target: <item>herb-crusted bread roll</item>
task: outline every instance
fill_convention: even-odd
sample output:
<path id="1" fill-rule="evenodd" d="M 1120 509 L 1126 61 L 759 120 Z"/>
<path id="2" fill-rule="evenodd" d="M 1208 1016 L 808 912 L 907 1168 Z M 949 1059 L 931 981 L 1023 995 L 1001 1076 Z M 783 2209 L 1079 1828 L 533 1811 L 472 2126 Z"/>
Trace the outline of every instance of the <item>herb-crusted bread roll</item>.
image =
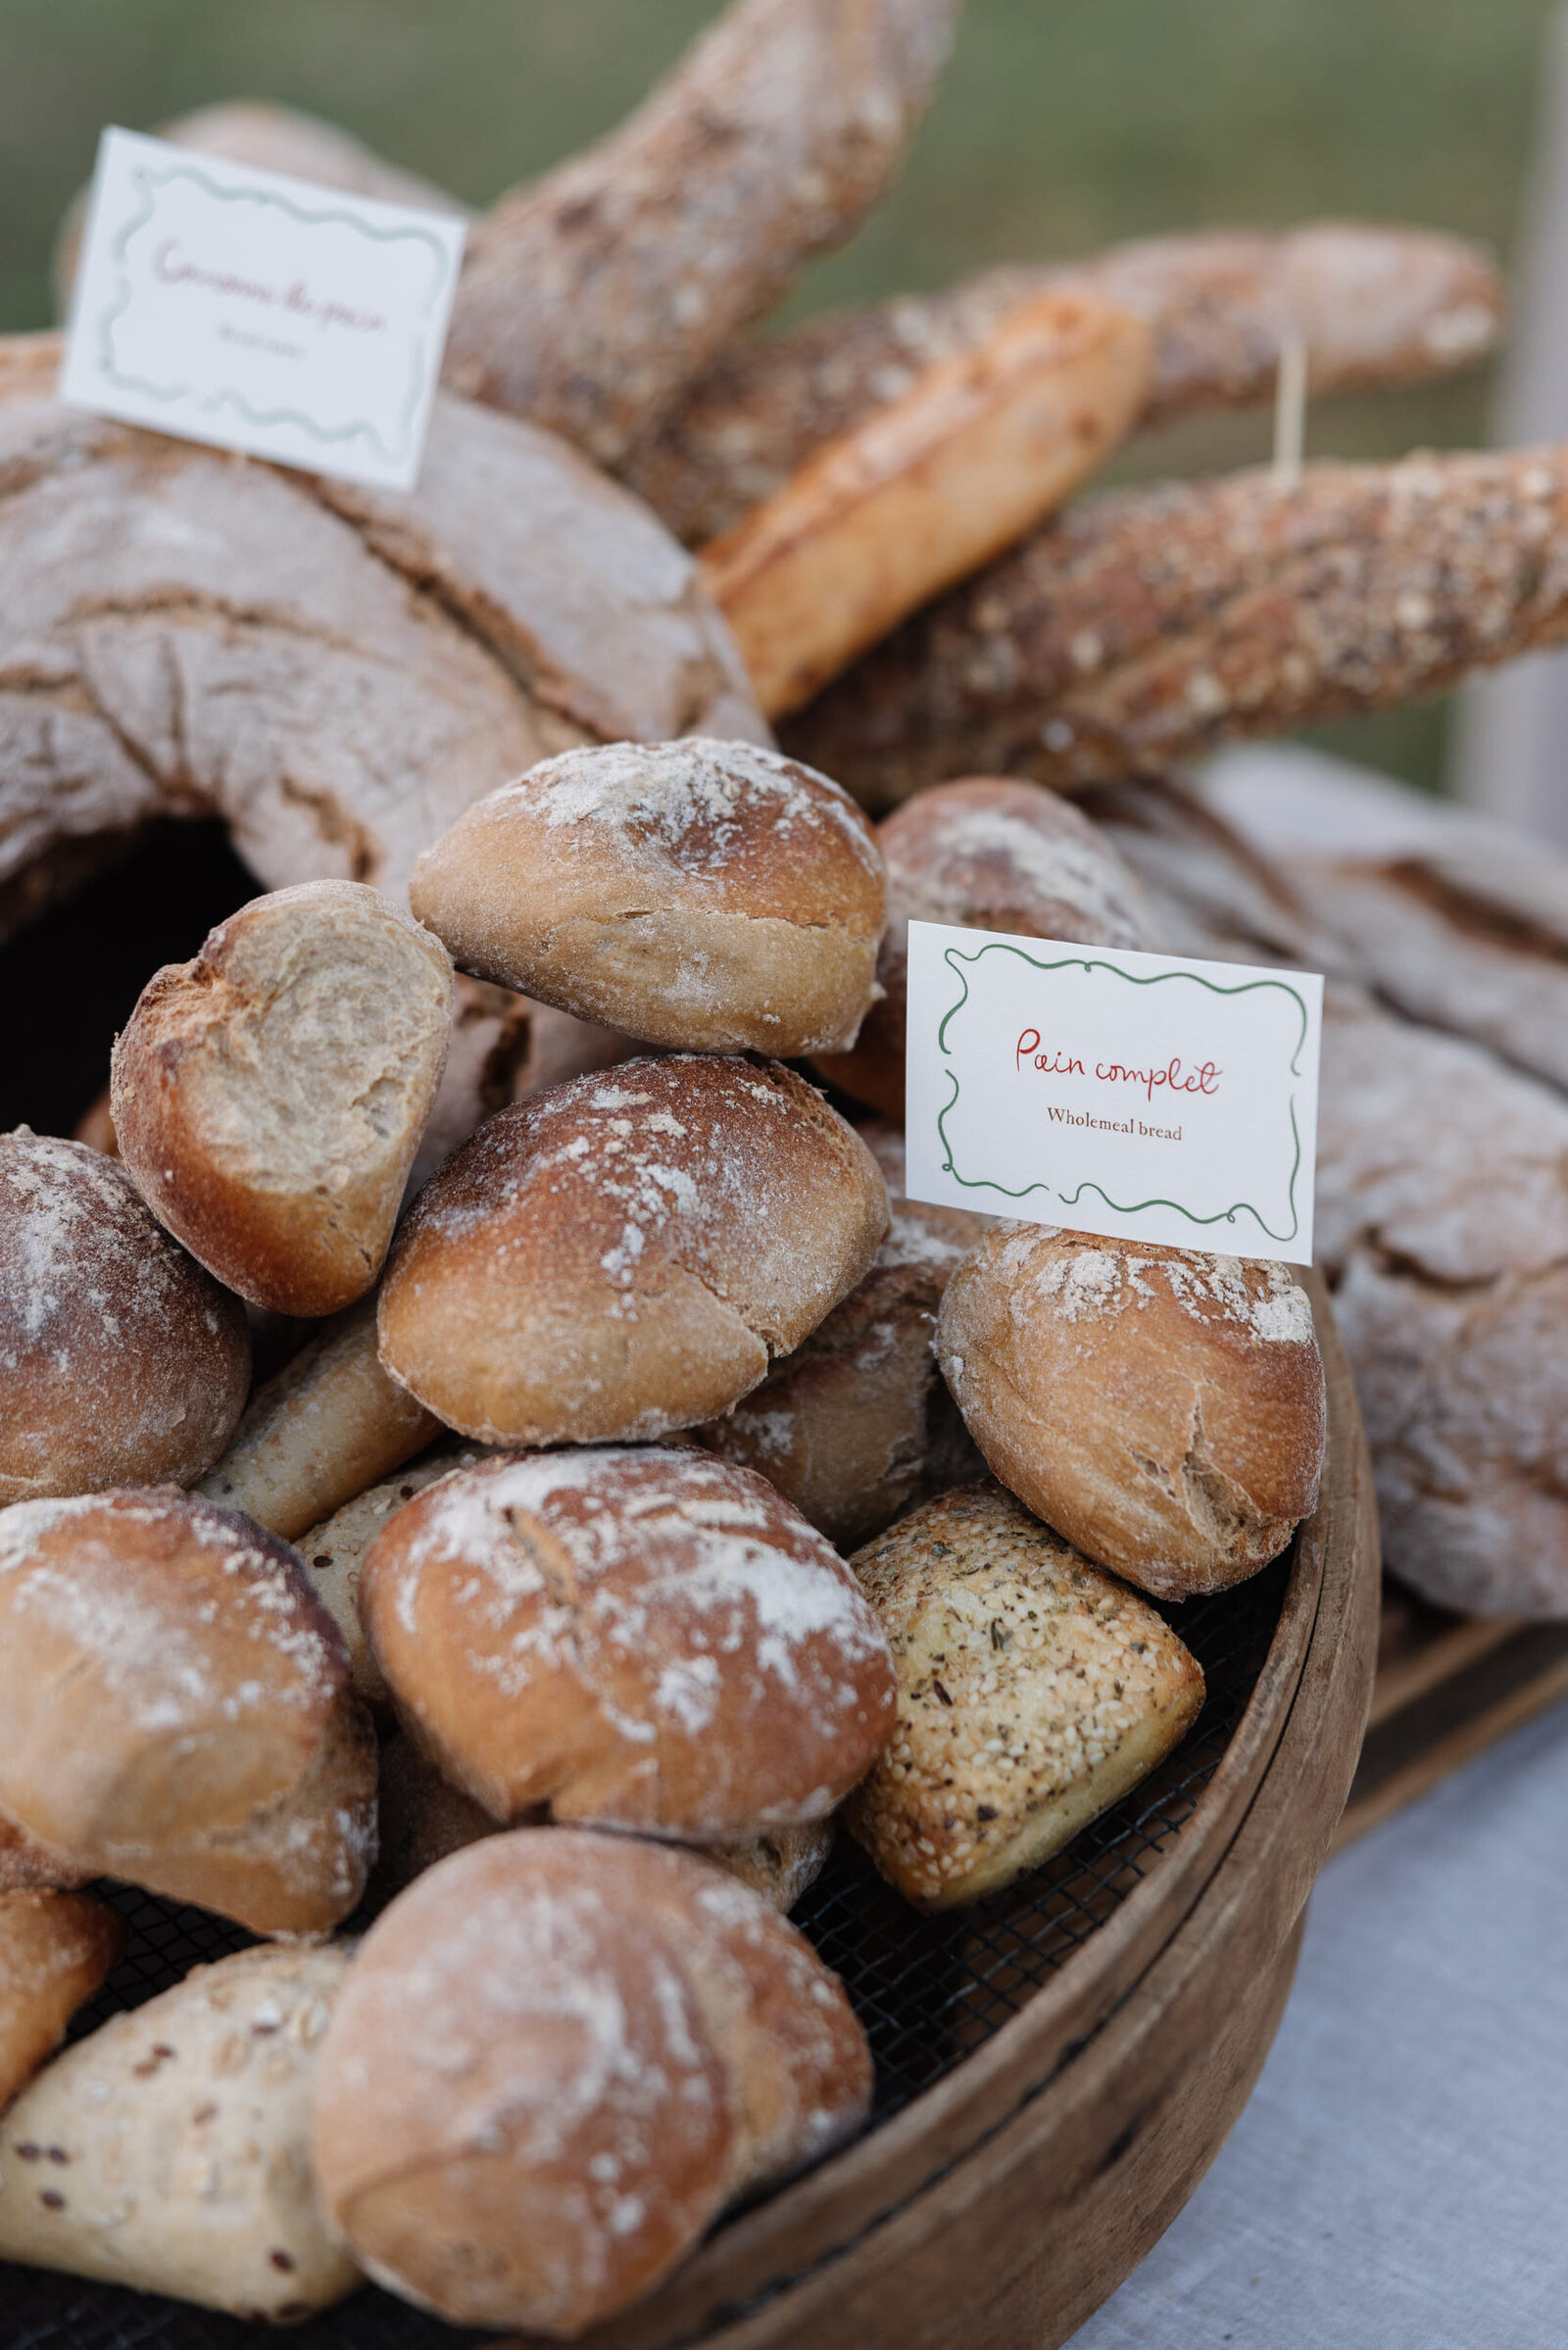
<path id="1" fill-rule="evenodd" d="M 841 1986 L 798 1934 L 760 1897 L 697 1857 L 633 1838 L 527 1828 L 482 1840 L 439 1863 L 397 1899 L 368 1934 L 325 2035 L 317 2082 L 314 2157 L 328 2219 L 376 2280 L 454 2322 L 570 2337 L 648 2291 L 691 2249 L 726 2202 L 822 2153 L 857 2126 L 869 2102 L 871 2059 Z"/>
<path id="2" fill-rule="evenodd" d="M 1204 1695 L 1203 1675 L 1183 1643 L 1149 1603 L 1085 1559 L 990 1481 L 947 1493 L 908 1516 L 853 1561 L 891 1641 L 899 1680 L 898 1719 L 892 1742 L 845 1808 L 847 1823 L 891 1884 L 922 1909 L 947 1909 L 996 1892 L 1056 1853 L 1078 1831 L 1133 1787 L 1174 1747 L 1196 1717 Z"/>
<path id="3" fill-rule="evenodd" d="M 406 1727 L 453 1783 L 504 1823 L 547 1802 L 554 1817 L 705 1842 L 741 1841 L 761 1829 L 819 1820 L 841 1799 L 886 1744 L 894 1690 L 886 1642 L 853 1576 L 829 1543 L 760 1478 L 696 1449 L 612 1446 L 500 1457 L 458 1471 L 405 1504 L 387 1523 L 365 1558 L 358 1600 L 371 1648 Z"/>
<path id="4" fill-rule="evenodd" d="M 383 1262 L 412 1162 L 441 1080 L 451 1017 L 452 968 L 441 944 L 368 885 L 321 879 L 256 899 L 214 929 L 191 963 L 167 966 L 150 980 L 114 1051 L 110 1100 L 121 1154 L 159 1219 L 211 1270 L 253 1304 L 303 1317 L 334 1313 L 369 1290 Z"/>
<path id="5" fill-rule="evenodd" d="M 75 2010 L 95 1994 L 123 1950 L 127 1934 L 122 1918 L 103 1904 L 75 1892 L 57 1889 L 0 1890 L 0 2110 L 9 2105 L 19 2090 L 59 2044 Z M 3 2188 L 3 2161 L 0 2157 L 0 2192 Z"/>
<path id="6" fill-rule="evenodd" d="M 243 1306 L 161 1229 L 124 1168 L 82 1143 L 40 1137 L 24 1128 L 0 1137 L 0 1504 L 137 1483 L 188 1482 L 220 1456 L 243 1411 L 250 1374 L 250 1343 Z"/>
<path id="7" fill-rule="evenodd" d="M 863 1276 L 888 1226 L 885 1182 L 866 1146 L 808 1083 L 778 1064 L 675 1055 L 578 1079 L 497 1113 L 421 1192 L 399 1234 L 380 1292 L 378 1331 L 382 1363 L 447 1425 L 482 1442 L 521 1445 L 662 1436 L 719 1414 L 763 1379 L 771 1356 L 789 1352 Z"/>
<path id="8" fill-rule="evenodd" d="M 657 745 L 621 743 L 571 751 L 547 760 L 472 807 L 416 863 L 410 902 L 464 970 L 658 1046 L 725 1053 L 756 1050 L 782 1056 L 849 1047 L 876 994 L 876 958 L 886 913 L 884 865 L 868 819 L 836 782 L 751 743 L 690 738 Z"/>
<path id="9" fill-rule="evenodd" d="M 1162 1597 L 1177 1599 L 1224 1588 L 1248 1577 L 1284 1549 L 1297 1523 L 1315 1507 L 1326 1441 L 1325 1382 L 1307 1297 L 1283 1264 L 1223 1257 L 1013 1222 L 998 1224 L 952 1277 L 937 1320 L 937 1356 L 968 1428 L 997 1478 L 1089 1558 Z"/>
<path id="10" fill-rule="evenodd" d="M 20 1504 L 0 1515 L 0 1807 L 24 1830 L 107 1874 L 217 1910 L 263 1934 L 320 1934 L 355 1907 L 374 1851 L 375 1756 L 370 1725 L 350 1689 L 342 1637 L 314 1596 L 296 1552 L 244 1518 L 167 1488 Z"/>

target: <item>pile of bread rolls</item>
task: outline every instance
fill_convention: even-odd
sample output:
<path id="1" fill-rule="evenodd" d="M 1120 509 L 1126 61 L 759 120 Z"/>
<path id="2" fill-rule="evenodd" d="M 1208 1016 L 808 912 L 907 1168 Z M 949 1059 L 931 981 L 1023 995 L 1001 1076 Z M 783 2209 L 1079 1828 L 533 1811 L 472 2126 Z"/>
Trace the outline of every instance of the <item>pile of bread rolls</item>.
<path id="1" fill-rule="evenodd" d="M 1036 1867 L 1172 1750 L 1203 1701 L 1200 1670 L 1156 1607 L 1251 1575 L 1314 1505 L 1324 1441 L 1323 1381 L 1307 1299 L 1283 1267 L 1155 1249 L 907 1201 L 897 1125 L 851 1122 L 804 1073 L 818 1059 L 870 1109 L 900 1112 L 903 927 L 913 910 L 1081 939 L 1140 939 L 1143 892 L 1109 844 L 1039 786 L 954 785 L 875 829 L 835 782 L 755 744 L 699 739 L 568 750 L 478 802 L 417 862 L 407 913 L 367 885 L 325 880 L 257 899 L 146 987 L 113 1055 L 113 1155 L 20 1129 L 0 1144 L 0 2254 L 278 2320 L 309 2314 L 368 2277 L 453 2321 L 572 2335 L 654 2286 L 733 2198 L 814 2159 L 863 2121 L 873 2088 L 868 2044 L 842 1987 L 782 1915 L 822 1864 L 838 1812 L 889 1882 L 923 1908 L 975 1901 Z M 450 1041 L 456 969 L 617 1031 L 628 1056 L 505 1106 L 412 1185 Z M 116 1917 L 78 1888 L 103 1875 L 207 1908 L 266 1938 L 50 2056 L 120 1949 Z M 252 1326 L 293 1332 L 293 1353 L 251 1393 Z"/>

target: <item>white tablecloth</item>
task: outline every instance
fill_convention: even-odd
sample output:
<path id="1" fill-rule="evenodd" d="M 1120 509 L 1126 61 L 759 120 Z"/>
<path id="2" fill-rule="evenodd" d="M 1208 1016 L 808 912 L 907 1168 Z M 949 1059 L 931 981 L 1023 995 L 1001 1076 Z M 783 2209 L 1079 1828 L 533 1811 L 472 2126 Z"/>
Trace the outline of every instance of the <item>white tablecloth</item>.
<path id="1" fill-rule="evenodd" d="M 1559 1706 L 1328 1865 L 1313 1897 L 1296 1987 L 1251 2104 L 1193 2200 L 1144 2264 L 1076 2336 L 1078 2350 L 1563 2350 L 1568 2343 L 1568 1706 Z"/>

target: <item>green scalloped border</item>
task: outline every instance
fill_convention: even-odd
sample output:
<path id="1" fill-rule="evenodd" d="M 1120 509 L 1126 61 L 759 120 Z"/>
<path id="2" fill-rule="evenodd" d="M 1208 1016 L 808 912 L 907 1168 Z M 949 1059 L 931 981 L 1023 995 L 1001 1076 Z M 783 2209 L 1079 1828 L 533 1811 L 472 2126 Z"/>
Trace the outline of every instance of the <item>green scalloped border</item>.
<path id="1" fill-rule="evenodd" d="M 1264 1236 L 1280 1247 L 1296 1241 L 1301 1227 L 1296 1193 L 1303 1156 L 1295 1095 L 1290 1096 L 1289 1108 L 1295 1154 L 1287 1195 L 1293 1222 L 1287 1231 L 1275 1233 L 1252 1202 L 1242 1199 L 1208 1217 L 1197 1215 L 1179 1201 L 1161 1197 L 1124 1205 L 1111 1199 L 1098 1183 L 1082 1181 L 1070 1195 L 1058 1193 L 1042 1180 L 1013 1191 L 989 1178 L 967 1178 L 957 1171 L 946 1122 L 962 1092 L 956 1070 L 946 1071 L 954 1093 L 937 1115 L 937 1130 L 946 1155 L 941 1169 L 964 1189 L 992 1189 L 1007 1199 L 1022 1199 L 1039 1190 L 1057 1199 L 1064 1209 L 1072 1206 L 1088 1192 L 1096 1192 L 1114 1214 L 1131 1216 L 1156 1206 L 1168 1208 L 1202 1230 L 1222 1222 L 1233 1224 L 1242 1213 L 1251 1216 Z M 941 955 L 958 980 L 961 993 L 938 1024 L 937 1049 L 946 1056 L 948 1026 L 968 1002 L 969 980 L 959 965 L 973 965 L 990 953 L 1009 954 L 1045 974 L 1071 968 L 1107 971 L 1132 986 L 1147 987 L 1185 981 L 1220 996 L 1238 996 L 1262 990 L 1276 990 L 1292 998 L 1300 1017 L 1300 1032 L 1289 1062 L 1293 1077 L 1301 1076 L 1300 1059 L 1311 1026 L 1306 1001 L 1287 980 L 1269 977 L 1224 985 L 1188 970 L 1162 971 L 1140 977 L 1103 958 L 1068 955 L 1047 962 L 1009 942 L 991 941 L 970 955 L 949 946 Z"/>

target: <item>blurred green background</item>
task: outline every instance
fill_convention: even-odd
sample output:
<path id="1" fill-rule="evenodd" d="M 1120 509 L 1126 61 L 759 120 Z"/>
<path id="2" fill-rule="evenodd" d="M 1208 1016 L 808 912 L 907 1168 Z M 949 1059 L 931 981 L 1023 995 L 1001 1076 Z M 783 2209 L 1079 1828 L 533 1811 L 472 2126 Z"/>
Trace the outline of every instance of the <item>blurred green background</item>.
<path id="1" fill-rule="evenodd" d="M 1515 234 L 1549 0 L 970 0 L 956 58 L 894 198 L 849 250 L 815 269 L 797 296 L 797 311 L 941 280 L 999 258 L 1070 257 L 1118 238 L 1213 222 L 1284 223 L 1324 215 L 1400 218 L 1458 229 L 1509 250 Z M 13 330 L 49 321 L 48 251 L 64 205 L 90 170 L 98 130 L 108 121 L 139 128 L 215 98 L 266 95 L 334 117 L 373 146 L 477 205 L 613 123 L 716 8 L 711 0 L 0 0 L 0 325 Z M 1323 404 L 1309 420 L 1315 452 L 1377 456 L 1485 436 L 1488 383 L 1476 377 L 1380 400 Z M 1252 461 L 1267 444 L 1264 419 L 1221 417 L 1136 447 L 1120 472 L 1190 471 Z M 1440 707 L 1332 730 L 1331 743 L 1432 784 L 1442 773 L 1445 714 Z"/>

